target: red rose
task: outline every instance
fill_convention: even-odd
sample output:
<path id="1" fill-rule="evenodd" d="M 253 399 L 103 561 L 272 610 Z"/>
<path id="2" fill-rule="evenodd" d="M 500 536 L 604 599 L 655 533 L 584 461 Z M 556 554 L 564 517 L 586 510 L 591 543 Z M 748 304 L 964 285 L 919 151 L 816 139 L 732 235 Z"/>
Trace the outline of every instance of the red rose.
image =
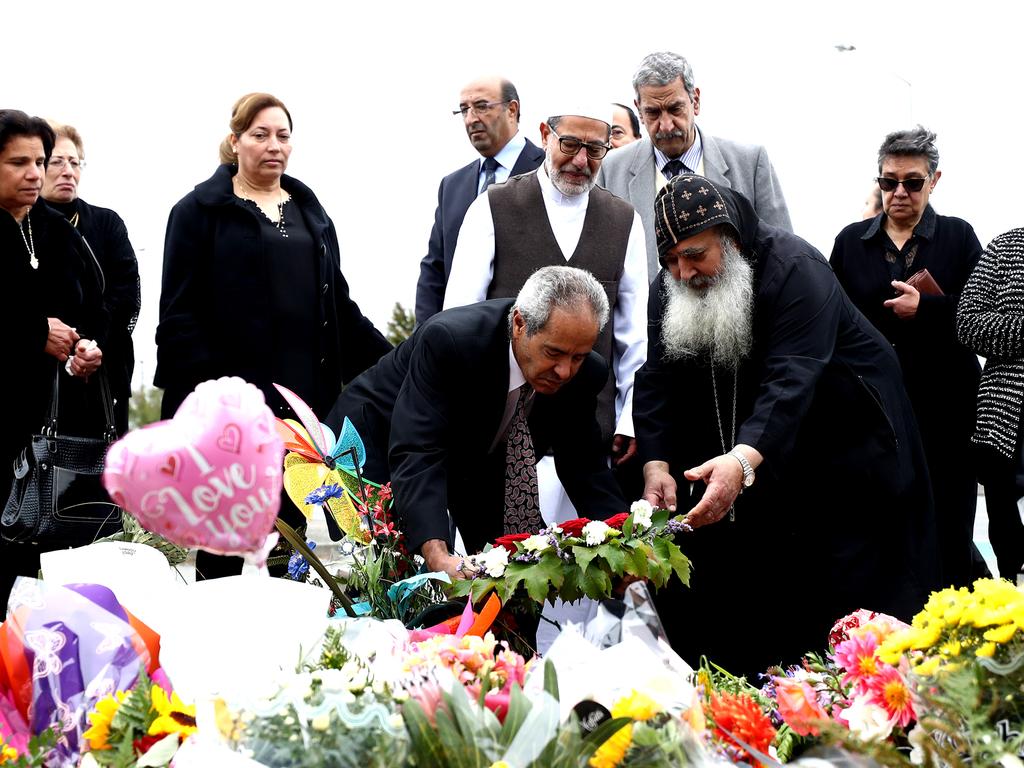
<path id="1" fill-rule="evenodd" d="M 583 527 L 592 521 L 587 518 L 577 518 L 557 524 L 561 529 L 564 536 L 578 537 L 581 536 Z"/>
<path id="2" fill-rule="evenodd" d="M 505 548 L 510 554 L 515 554 L 517 550 L 516 546 L 516 542 L 522 541 L 528 538 L 532 534 L 524 533 L 518 533 L 516 534 L 512 534 L 504 535 L 495 540 L 494 545 Z"/>
<path id="3" fill-rule="evenodd" d="M 608 526 L 616 529 L 621 530 L 625 520 L 629 517 L 629 513 L 624 512 L 615 515 L 609 518 L 604 521 Z"/>

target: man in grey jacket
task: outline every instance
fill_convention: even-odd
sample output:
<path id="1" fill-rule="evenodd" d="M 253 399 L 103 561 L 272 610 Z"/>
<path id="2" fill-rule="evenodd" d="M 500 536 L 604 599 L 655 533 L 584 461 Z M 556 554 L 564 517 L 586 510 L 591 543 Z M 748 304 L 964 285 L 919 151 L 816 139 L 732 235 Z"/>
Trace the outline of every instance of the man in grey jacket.
<path id="1" fill-rule="evenodd" d="M 700 90 L 695 87 L 692 69 L 684 57 L 670 52 L 658 52 L 646 56 L 633 78 L 637 109 L 649 137 L 611 152 L 605 160 L 596 181 L 615 195 L 629 201 L 641 216 L 646 236 L 649 281 L 654 279 L 660 269 L 654 231 L 654 201 L 657 193 L 670 177 L 683 173 L 698 173 L 716 184 L 738 191 L 751 201 L 759 218 L 768 224 L 793 231 L 780 183 L 763 146 L 740 143 L 703 134 L 694 123 L 700 111 Z"/>

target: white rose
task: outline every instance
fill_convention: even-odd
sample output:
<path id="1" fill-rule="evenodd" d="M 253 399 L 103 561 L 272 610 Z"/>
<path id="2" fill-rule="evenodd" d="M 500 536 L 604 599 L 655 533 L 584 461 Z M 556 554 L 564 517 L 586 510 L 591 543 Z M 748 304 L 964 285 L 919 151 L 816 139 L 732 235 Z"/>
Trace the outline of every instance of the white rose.
<path id="1" fill-rule="evenodd" d="M 633 521 L 634 527 L 645 529 L 649 528 L 652 523 L 653 506 L 645 500 L 638 500 L 631 505 L 630 511 L 633 516 Z"/>
<path id="2" fill-rule="evenodd" d="M 890 735 L 896 718 L 890 718 L 884 708 L 876 704 L 870 703 L 864 697 L 854 698 L 853 702 L 848 708 L 841 710 L 840 716 L 847 721 L 850 732 L 863 741 L 882 741 Z"/>
<path id="3" fill-rule="evenodd" d="M 601 521 L 591 521 L 583 527 L 582 532 L 588 546 L 593 546 L 598 545 L 604 542 L 610 529 L 608 525 Z"/>
<path id="4" fill-rule="evenodd" d="M 551 546 L 549 537 L 535 534 L 521 542 L 523 547 L 526 551 L 537 552 L 541 552 L 547 549 Z M 504 547 L 500 548 L 504 551 Z"/>

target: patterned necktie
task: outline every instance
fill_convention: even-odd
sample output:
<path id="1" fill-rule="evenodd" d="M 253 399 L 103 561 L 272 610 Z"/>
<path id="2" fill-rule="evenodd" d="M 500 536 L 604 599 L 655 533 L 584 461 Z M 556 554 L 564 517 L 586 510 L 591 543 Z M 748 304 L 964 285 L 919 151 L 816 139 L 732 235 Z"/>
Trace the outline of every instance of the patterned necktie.
<path id="1" fill-rule="evenodd" d="M 509 428 L 506 443 L 505 502 L 503 526 L 504 533 L 535 533 L 545 526 L 540 514 L 535 452 L 527 420 L 527 408 L 533 389 L 527 382 L 521 386 L 519 398 Z"/>
<path id="2" fill-rule="evenodd" d="M 675 159 L 667 162 L 663 168 L 662 173 L 666 179 L 671 179 L 675 176 L 683 172 L 688 170 L 681 160 Z"/>
<path id="3" fill-rule="evenodd" d="M 483 162 L 484 176 L 484 181 L 480 193 L 483 193 L 490 185 L 495 183 L 496 177 L 496 170 L 500 165 L 494 157 L 486 157 Z"/>

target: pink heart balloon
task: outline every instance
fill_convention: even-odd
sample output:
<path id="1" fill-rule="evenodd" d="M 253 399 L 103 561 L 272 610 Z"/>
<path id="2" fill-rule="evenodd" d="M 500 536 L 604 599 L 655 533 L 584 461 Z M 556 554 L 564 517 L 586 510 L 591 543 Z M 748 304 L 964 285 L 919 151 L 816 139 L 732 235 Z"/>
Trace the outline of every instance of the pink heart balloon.
<path id="1" fill-rule="evenodd" d="M 263 553 L 279 510 L 282 481 L 283 444 L 275 432 L 273 415 L 259 389 L 239 378 L 233 377 L 202 382 L 184 401 L 173 418 L 131 432 L 108 449 L 102 483 L 113 498 L 138 519 L 141 525 L 178 545 L 223 554 Z"/>

